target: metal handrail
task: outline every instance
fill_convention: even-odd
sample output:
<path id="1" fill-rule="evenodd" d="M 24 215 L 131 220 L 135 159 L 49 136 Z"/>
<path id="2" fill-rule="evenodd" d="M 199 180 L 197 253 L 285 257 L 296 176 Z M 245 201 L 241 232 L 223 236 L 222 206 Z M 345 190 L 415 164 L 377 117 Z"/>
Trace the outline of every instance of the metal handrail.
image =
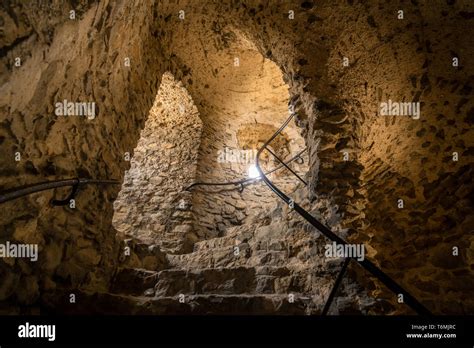
<path id="1" fill-rule="evenodd" d="M 256 157 L 256 168 L 260 173 L 260 177 L 271 190 L 315 228 L 328 238 L 338 244 L 346 245 L 348 243 L 330 230 L 330 229 L 315 218 L 308 212 L 284 193 L 270 181 L 260 167 L 260 156 L 267 147 L 282 131 L 288 125 L 295 115 L 293 112 L 279 129 L 274 133 L 270 139 L 266 141 L 262 147 L 258 151 Z M 420 315 L 431 315 L 431 312 L 406 290 L 373 263 L 366 259 L 360 260 L 356 258 L 352 258 L 357 262 L 366 270 L 378 279 L 394 293 L 403 295 L 403 302 Z M 330 302 L 325 305 L 330 307 Z M 340 281 L 335 284 L 339 285 Z"/>
<path id="2" fill-rule="evenodd" d="M 327 315 L 333 300 L 336 295 L 345 273 L 348 267 L 351 260 L 351 258 L 345 258 L 345 259 L 337 277 L 335 282 L 322 311 L 322 316 Z"/>
<path id="3" fill-rule="evenodd" d="M 308 185 L 306 181 L 303 179 L 293 170 L 285 163 L 272 151 L 268 148 L 265 149 L 275 158 L 287 169 L 294 175 L 306 186 Z"/>
<path id="4" fill-rule="evenodd" d="M 70 199 L 74 198 L 77 193 L 79 187 L 83 185 L 96 184 L 96 185 L 105 184 L 120 184 L 120 182 L 116 180 L 104 180 L 80 178 L 72 178 L 70 179 L 66 179 L 47 181 L 44 182 L 26 185 L 10 189 L 0 192 L 0 204 L 9 201 L 38 192 L 63 187 L 72 186 L 73 189 L 70 195 L 65 200 L 53 200 L 50 202 L 54 205 L 64 205 L 68 203 Z"/>
<path id="5" fill-rule="evenodd" d="M 237 186 L 241 186 L 242 190 L 244 184 L 253 184 L 261 180 L 261 176 L 256 178 L 252 178 L 242 179 L 237 181 L 217 182 L 197 182 L 190 185 L 183 190 L 188 191 L 192 188 L 198 186 L 231 186 L 229 185 Z M 288 164 L 300 158 L 303 153 L 308 149 L 305 148 L 299 152 L 294 156 L 286 162 L 282 162 L 278 159 L 282 164 L 266 172 L 265 175 L 269 175 L 278 170 L 284 167 L 288 167 Z"/>

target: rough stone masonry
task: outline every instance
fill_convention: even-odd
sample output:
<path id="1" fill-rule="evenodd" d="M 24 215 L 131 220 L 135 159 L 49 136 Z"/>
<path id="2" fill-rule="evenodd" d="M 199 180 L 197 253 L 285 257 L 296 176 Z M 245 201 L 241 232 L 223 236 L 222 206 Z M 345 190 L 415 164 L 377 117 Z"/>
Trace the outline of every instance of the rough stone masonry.
<path id="1" fill-rule="evenodd" d="M 235 180 L 245 177 L 248 163 L 219 163 L 218 152 L 226 148 L 243 151 L 257 149 L 292 111 L 298 115 L 272 149 L 285 159 L 307 146 L 304 161 L 292 165 L 310 184 L 305 188 L 287 172 L 275 173 L 272 179 L 312 214 L 349 242 L 365 244 L 366 256 L 409 291 L 431 311 L 440 314 L 470 314 L 474 312 L 473 118 L 474 35 L 467 35 L 474 22 L 474 2 L 458 0 L 410 1 L 273 1 L 259 0 L 227 1 L 64 1 L 54 2 L 6 1 L 0 7 L 0 190 L 48 180 L 73 177 L 121 180 L 123 186 L 83 187 L 77 195 L 75 207 L 52 207 L 49 199 L 68 196 L 69 188 L 45 191 L 2 204 L 0 242 L 38 244 L 38 262 L 17 258 L 0 258 L 0 312 L 10 314 L 29 313 L 114 311 L 130 314 L 222 313 L 319 314 L 343 261 L 323 258 L 327 241 L 260 183 L 238 190 L 201 188 L 185 193 L 183 189 L 194 182 Z M 394 295 L 355 266 L 350 268 L 338 298 L 331 309 L 332 313 L 398 314 L 408 312 Z M 76 103 L 94 102 L 94 117 L 56 115 L 55 103 L 65 101 Z M 388 103 L 419 103 L 419 117 L 381 114 L 381 104 Z M 71 293 L 82 297 L 81 307 L 69 301 Z M 267 154 L 263 161 L 268 170 L 275 164 Z"/>

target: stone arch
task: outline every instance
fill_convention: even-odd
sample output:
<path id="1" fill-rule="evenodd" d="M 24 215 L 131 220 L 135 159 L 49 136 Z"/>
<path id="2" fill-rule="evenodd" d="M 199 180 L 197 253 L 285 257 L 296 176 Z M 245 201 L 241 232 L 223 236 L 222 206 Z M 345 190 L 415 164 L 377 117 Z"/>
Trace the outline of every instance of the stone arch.
<path id="1" fill-rule="evenodd" d="M 276 130 L 288 115 L 288 93 L 279 68 L 270 60 L 265 58 L 254 48 L 249 49 L 245 46 L 239 48 L 243 39 L 238 39 L 238 32 L 228 51 L 218 52 L 226 64 L 221 65 L 219 73 L 209 79 L 199 74 L 194 75 L 195 80 L 205 85 L 218 84 L 210 88 L 211 94 L 201 97 L 199 107 L 203 120 L 203 136 L 200 149 L 196 181 L 213 182 L 235 181 L 246 178 L 249 166 L 254 164 L 255 158 L 241 157 L 236 160 L 221 155 L 231 152 L 241 153 L 248 150 L 240 146 L 238 139 L 238 131 L 245 125 L 253 125 L 256 129 L 265 124 Z M 212 238 L 224 234 L 227 228 L 243 224 L 248 216 L 254 214 L 261 208 L 273 204 L 278 201 L 266 187 L 259 183 L 241 192 L 227 189 L 196 189 L 193 198 L 193 209 L 200 209 L 200 215 L 196 215 L 196 229 L 200 239 Z M 286 131 L 291 141 L 291 155 L 304 147 L 304 140 L 292 124 Z M 290 145 L 283 154 L 285 159 L 290 159 Z M 234 66 L 235 55 L 239 55 L 239 66 Z M 290 179 L 287 188 L 294 189 Z M 252 150 L 258 150 L 255 143 Z M 212 55 L 208 51 L 208 58 Z"/>

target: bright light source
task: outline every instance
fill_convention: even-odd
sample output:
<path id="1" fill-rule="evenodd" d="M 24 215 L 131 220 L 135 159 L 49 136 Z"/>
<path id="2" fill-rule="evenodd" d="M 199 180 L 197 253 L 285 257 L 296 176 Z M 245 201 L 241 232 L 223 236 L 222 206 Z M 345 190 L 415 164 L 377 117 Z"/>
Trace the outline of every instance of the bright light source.
<path id="1" fill-rule="evenodd" d="M 260 173 L 256 166 L 253 163 L 248 169 L 248 177 L 251 179 L 258 178 L 260 177 Z"/>

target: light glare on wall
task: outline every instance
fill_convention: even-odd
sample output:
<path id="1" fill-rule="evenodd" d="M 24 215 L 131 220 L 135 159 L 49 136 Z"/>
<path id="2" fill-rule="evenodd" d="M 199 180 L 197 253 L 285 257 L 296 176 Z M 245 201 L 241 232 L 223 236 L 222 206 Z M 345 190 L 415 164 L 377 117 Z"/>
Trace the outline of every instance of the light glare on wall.
<path id="1" fill-rule="evenodd" d="M 255 164 L 253 164 L 249 166 L 248 171 L 248 177 L 251 179 L 258 178 L 260 177 L 260 173 Z"/>

